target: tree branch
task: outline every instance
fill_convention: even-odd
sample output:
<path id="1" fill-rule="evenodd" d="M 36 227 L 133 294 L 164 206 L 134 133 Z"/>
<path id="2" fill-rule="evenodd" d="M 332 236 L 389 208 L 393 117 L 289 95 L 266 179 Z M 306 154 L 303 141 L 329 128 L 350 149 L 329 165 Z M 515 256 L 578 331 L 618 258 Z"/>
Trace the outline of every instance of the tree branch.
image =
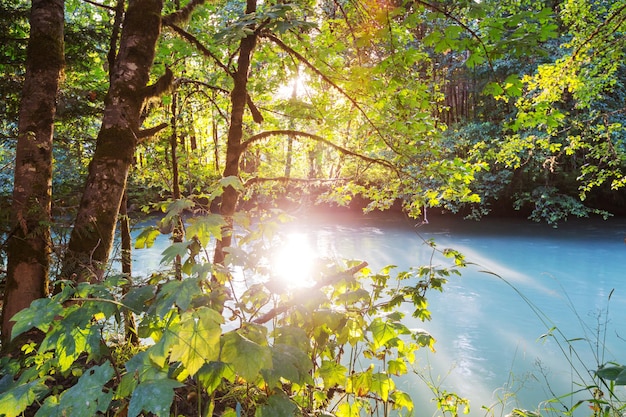
<path id="1" fill-rule="evenodd" d="M 175 22 L 166 22 L 164 18 L 163 25 L 170 28 L 177 34 L 194 46 L 206 57 L 210 58 L 221 68 L 229 75 L 232 77 L 233 73 L 220 59 L 201 43 L 196 37 L 175 24 Z"/>
<path id="2" fill-rule="evenodd" d="M 302 55 L 287 45 L 274 35 L 270 33 L 262 33 L 261 36 L 270 40 L 273 42 L 286 52 L 295 57 L 307 67 L 335 89 L 350 101 L 355 108 L 360 112 L 370 126 L 374 129 L 377 134 L 390 149 L 397 153 L 399 153 L 385 137 L 378 127 L 369 117 L 365 111 L 356 100 L 338 85 L 311 63 Z"/>
<path id="3" fill-rule="evenodd" d="M 289 302 L 287 302 L 280 306 L 272 309 L 262 316 L 253 320 L 253 323 L 259 324 L 263 324 L 271 320 L 280 314 L 286 311 L 292 307 L 309 298 L 309 291 L 305 291 L 298 294 Z M 349 269 L 327 277 L 316 283 L 311 289 L 318 289 L 326 286 L 335 284 L 341 279 L 347 276 L 351 276 L 368 266 L 367 262 L 363 262 Z"/>
<path id="4" fill-rule="evenodd" d="M 246 181 L 244 185 L 248 185 L 256 183 L 265 182 L 291 182 L 312 183 L 331 182 L 348 181 L 348 178 L 330 178 L 326 179 L 322 178 L 298 178 L 282 176 L 280 177 L 255 177 L 250 179 Z"/>
<path id="5" fill-rule="evenodd" d="M 320 136 L 310 133 L 292 130 L 275 130 L 271 131 L 267 131 L 251 136 L 245 141 L 241 143 L 241 150 L 242 152 L 249 146 L 255 142 L 274 136 L 284 135 L 296 137 L 305 137 L 325 144 L 345 155 L 349 155 L 362 160 L 387 167 L 395 172 L 397 170 L 395 166 L 389 162 L 385 160 L 374 158 L 359 154 L 335 144 L 328 140 Z"/>
<path id="6" fill-rule="evenodd" d="M 163 17 L 162 20 L 162 24 L 166 26 L 179 25 L 186 23 L 189 19 L 191 15 L 195 8 L 203 4 L 206 0 L 191 0 L 187 5 L 180 9 Z"/>
<path id="7" fill-rule="evenodd" d="M 572 58 L 575 58 L 587 44 L 591 42 L 596 36 L 598 36 L 601 31 L 601 29 L 609 25 L 609 23 L 620 15 L 626 8 L 626 4 L 625 4 L 619 8 L 609 17 L 603 22 L 603 24 L 598 26 L 577 48 L 572 55 Z M 622 17 L 621 21 L 622 22 L 618 21 L 618 25 L 625 20 Z M 614 34 L 617 29 L 617 27 L 613 32 Z"/>
<path id="8" fill-rule="evenodd" d="M 94 1 L 88 0 L 82 0 L 89 4 L 106 9 L 111 11 L 115 11 L 116 9 L 115 7 L 109 6 L 104 4 L 98 3 Z"/>
<path id="9" fill-rule="evenodd" d="M 139 130 L 136 135 L 137 139 L 138 139 L 138 143 L 143 143 L 147 141 L 147 138 L 149 138 L 153 136 L 162 130 L 168 127 L 168 123 L 162 123 L 158 125 L 151 128 Z"/>

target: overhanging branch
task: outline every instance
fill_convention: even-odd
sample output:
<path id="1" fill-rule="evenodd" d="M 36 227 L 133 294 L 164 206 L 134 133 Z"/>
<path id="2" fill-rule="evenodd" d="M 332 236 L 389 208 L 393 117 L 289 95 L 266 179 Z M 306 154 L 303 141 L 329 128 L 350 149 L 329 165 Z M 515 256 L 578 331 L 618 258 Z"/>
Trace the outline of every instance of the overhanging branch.
<path id="1" fill-rule="evenodd" d="M 357 101 L 342 88 L 338 85 L 311 63 L 302 55 L 287 45 L 273 34 L 263 32 L 261 36 L 270 40 L 273 42 L 286 52 L 297 59 L 331 86 L 337 90 L 342 95 L 348 99 L 352 104 L 362 115 L 370 126 L 374 129 L 377 134 L 391 150 L 398 153 L 391 143 L 387 140 L 376 124 L 371 120 L 365 111 Z"/>
<path id="2" fill-rule="evenodd" d="M 309 298 L 310 293 L 310 289 L 306 290 L 296 295 L 291 301 L 284 304 L 271 310 L 262 316 L 253 320 L 253 323 L 259 324 L 263 324 L 273 319 L 282 313 L 299 304 Z M 368 266 L 367 262 L 363 262 L 345 271 L 335 274 L 329 276 L 316 283 L 313 287 L 313 289 L 318 289 L 328 285 L 332 285 L 338 282 L 343 278 L 351 276 Z"/>
<path id="3" fill-rule="evenodd" d="M 332 142 L 320 136 L 306 132 L 291 130 L 274 130 L 272 131 L 266 131 L 249 137 L 246 141 L 242 142 L 241 147 L 242 152 L 253 143 L 267 138 L 273 136 L 278 136 L 283 135 L 290 136 L 295 138 L 302 137 L 314 140 L 323 143 L 345 155 L 349 155 L 368 162 L 383 166 L 396 172 L 396 167 L 388 161 L 369 157 L 355 152 L 335 144 Z"/>

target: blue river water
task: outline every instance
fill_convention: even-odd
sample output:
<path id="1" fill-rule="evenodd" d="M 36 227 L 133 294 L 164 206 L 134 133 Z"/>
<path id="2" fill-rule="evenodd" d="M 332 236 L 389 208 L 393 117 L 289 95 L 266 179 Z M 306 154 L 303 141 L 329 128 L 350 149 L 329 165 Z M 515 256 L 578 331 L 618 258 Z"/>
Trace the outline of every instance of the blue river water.
<path id="1" fill-rule="evenodd" d="M 399 388 L 410 393 L 422 415 L 428 416 L 435 412 L 434 396 L 423 380 L 470 400 L 471 416 L 501 416 L 515 407 L 530 410 L 552 407 L 563 411 L 592 396 L 584 387 L 593 384 L 593 370 L 610 361 L 626 364 L 626 219 L 585 219 L 566 222 L 556 228 L 520 219 L 486 219 L 479 222 L 465 221 L 447 216 L 431 217 L 429 224 L 418 225 L 403 218 L 377 215 L 364 216 L 346 213 L 329 216 L 308 215 L 285 227 L 284 232 L 297 237 L 304 246 L 298 251 L 338 259 L 358 259 L 367 261 L 373 271 L 393 263 L 400 270 L 429 263 L 433 251 L 424 241 L 433 238 L 438 248 L 452 248 L 463 253 L 471 265 L 462 270 L 462 276 L 451 276 L 442 293 L 431 292 L 429 298 L 432 320 L 423 322 L 410 318 L 408 306 L 409 327 L 426 329 L 437 339 L 436 353 L 419 352 L 415 370 L 398 382 Z M 160 241 L 153 249 L 134 251 L 134 270 L 147 273 L 158 268 L 159 253 L 167 242 Z M 584 416 L 593 414 L 584 402 L 574 414 Z M 435 256 L 435 263 L 449 264 L 449 260 Z M 550 403 L 544 401 L 562 395 L 561 401 Z M 626 398 L 626 392 L 617 390 L 621 398 Z M 566 394 L 581 390 L 576 396 Z"/>

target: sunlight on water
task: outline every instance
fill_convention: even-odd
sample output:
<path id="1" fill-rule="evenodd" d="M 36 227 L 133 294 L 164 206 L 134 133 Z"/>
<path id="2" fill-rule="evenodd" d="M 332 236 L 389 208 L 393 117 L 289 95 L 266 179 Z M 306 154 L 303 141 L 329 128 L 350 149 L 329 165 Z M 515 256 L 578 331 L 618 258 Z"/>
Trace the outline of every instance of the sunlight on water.
<path id="1" fill-rule="evenodd" d="M 320 258 L 335 260 L 355 259 L 368 261 L 373 272 L 389 264 L 398 265 L 397 271 L 430 262 L 433 249 L 424 240 L 433 238 L 440 249 L 448 247 L 461 251 L 473 265 L 462 270 L 462 277 L 451 276 L 442 293 L 434 292 L 428 296 L 433 320 L 425 322 L 410 318 L 410 309 L 406 306 L 407 327 L 425 329 L 437 339 L 435 354 L 423 349 L 417 352 L 416 373 L 410 373 L 398 381 L 399 388 L 408 392 L 426 416 L 435 414 L 433 396 L 423 380 L 424 376 L 442 388 L 471 400 L 470 417 L 503 416 L 514 407 L 533 409 L 554 395 L 564 395 L 579 388 L 580 378 L 574 375 L 567 355 L 580 355 L 583 365 L 576 361 L 577 370 L 588 376 L 599 364 L 612 360 L 624 363 L 624 343 L 623 319 L 626 315 L 626 294 L 624 287 L 626 256 L 626 220 L 569 222 L 556 230 L 542 225 L 512 220 L 486 220 L 479 223 L 457 221 L 446 217 L 432 219 L 429 225 L 417 228 L 405 221 L 390 221 L 386 218 L 363 219 L 356 214 L 330 218 L 306 218 L 285 227 L 282 246 L 269 261 L 278 281 L 291 288 L 310 285 L 316 262 Z M 151 251 L 135 251 L 136 269 L 148 273 L 158 266 L 162 249 L 157 243 Z M 550 327 L 555 327 L 572 342 L 572 352 L 567 344 L 559 345 L 554 336 L 548 335 Z M 586 399 L 584 392 L 575 398 L 565 397 L 563 401 L 569 408 L 579 399 Z M 585 402 L 573 415 L 584 417 L 590 415 Z M 610 306 L 610 316 L 606 324 L 604 315 Z M 446 263 L 445 259 L 434 259 L 435 264 Z M 588 344 L 597 340 L 601 337 L 599 346 Z M 538 317 L 535 306 L 543 317 Z"/>

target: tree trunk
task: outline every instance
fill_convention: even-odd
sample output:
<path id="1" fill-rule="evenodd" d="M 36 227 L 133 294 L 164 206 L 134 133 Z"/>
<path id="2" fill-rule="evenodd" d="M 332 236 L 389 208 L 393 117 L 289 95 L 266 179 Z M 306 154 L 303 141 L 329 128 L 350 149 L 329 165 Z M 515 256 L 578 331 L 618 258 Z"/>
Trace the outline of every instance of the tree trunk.
<path id="1" fill-rule="evenodd" d="M 61 72 L 64 66 L 64 0 L 32 0 L 30 21 L 30 36 L 27 49 L 26 72 L 20 107 L 14 176 L 14 186 L 11 219 L 13 226 L 7 248 L 7 277 L 2 314 L 2 337 L 3 347 L 10 339 L 13 324 L 10 320 L 16 313 L 30 305 L 32 301 L 48 295 L 49 261 L 51 245 L 50 239 L 53 123 L 56 111 L 56 99 Z"/>
<path id="2" fill-rule="evenodd" d="M 122 271 L 129 283 L 123 286 L 122 293 L 126 294 L 132 285 L 132 240 L 130 224 L 130 220 L 127 209 L 128 205 L 127 192 L 125 191 L 123 195 L 122 202 L 120 208 L 121 258 Z M 124 315 L 124 326 L 125 340 L 131 344 L 136 346 L 139 344 L 139 340 L 135 318 L 130 308 Z"/>
<path id="3" fill-rule="evenodd" d="M 241 40 L 236 72 L 234 74 L 234 85 L 231 95 L 231 117 L 227 140 L 227 151 L 223 177 L 238 176 L 240 160 L 242 152 L 241 145 L 243 130 L 243 117 L 247 101 L 247 90 L 248 74 L 252 52 L 256 44 L 257 37 L 256 33 L 252 33 Z M 221 239 L 217 242 L 214 255 L 214 263 L 223 264 L 225 257 L 224 248 L 231 246 L 232 240 L 233 216 L 237 207 L 238 193 L 233 187 L 229 186 L 224 189 L 220 207 L 220 211 L 227 223 Z M 256 12 L 256 0 L 247 0 L 246 15 Z"/>
<path id="4" fill-rule="evenodd" d="M 161 27 L 162 0 L 135 0 L 130 2 L 125 16 L 118 55 L 112 68 L 111 83 L 105 102 L 103 121 L 97 140 L 95 153 L 89 167 L 89 172 L 63 266 L 62 278 L 85 281 L 98 281 L 102 279 L 112 246 L 116 223 L 129 169 L 132 163 L 137 143 L 137 136 L 140 126 L 140 112 L 150 89 L 146 87 L 155 54 L 155 48 Z"/>
<path id="5" fill-rule="evenodd" d="M 178 113 L 178 95 L 175 91 L 172 95 L 171 114 L 171 125 L 170 148 L 171 161 L 172 179 L 172 196 L 173 200 L 178 200 L 182 198 L 180 187 L 178 152 L 178 131 L 177 127 Z M 181 216 L 177 216 L 172 233 L 172 241 L 176 243 L 184 242 L 184 227 Z M 182 259 L 180 255 L 176 255 L 174 260 L 175 276 L 177 280 L 182 280 Z"/>

